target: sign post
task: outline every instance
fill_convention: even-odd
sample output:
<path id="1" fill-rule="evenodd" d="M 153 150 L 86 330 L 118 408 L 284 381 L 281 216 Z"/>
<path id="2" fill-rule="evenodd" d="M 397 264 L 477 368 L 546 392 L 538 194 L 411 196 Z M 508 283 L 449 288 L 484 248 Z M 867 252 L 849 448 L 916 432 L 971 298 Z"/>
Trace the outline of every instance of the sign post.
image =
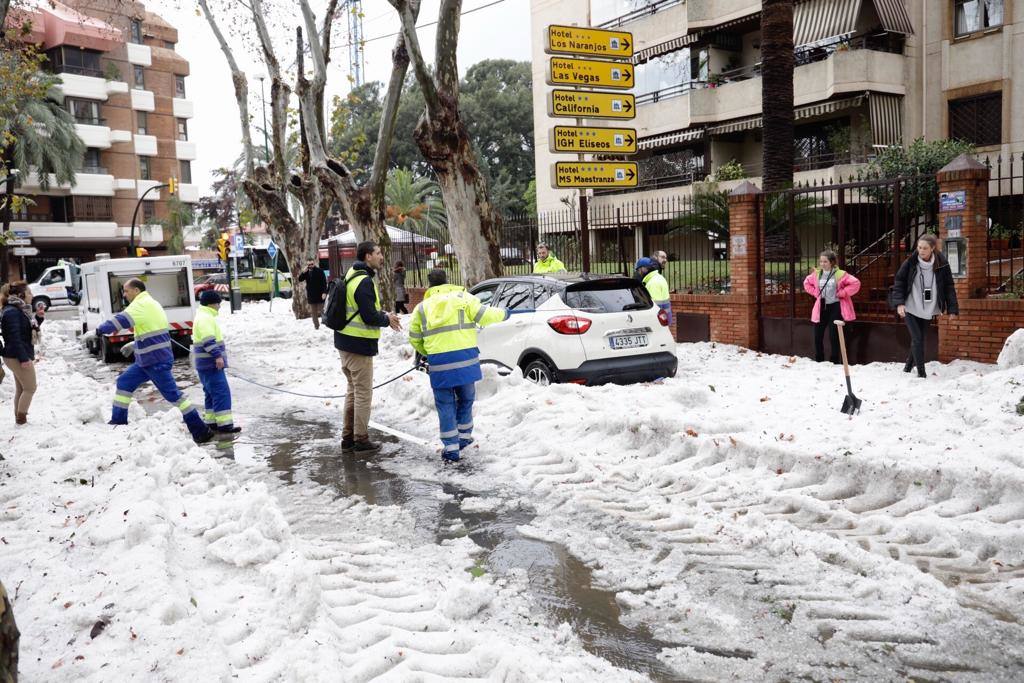
<path id="1" fill-rule="evenodd" d="M 268 254 L 271 258 L 271 264 L 273 271 L 273 288 L 270 300 L 270 310 L 272 311 L 273 300 L 279 295 L 279 283 L 277 262 L 277 258 L 279 251 L 272 239 L 268 246 Z"/>
<path id="2" fill-rule="evenodd" d="M 244 253 L 244 240 L 242 234 L 239 233 L 234 236 L 234 242 L 231 256 L 233 261 L 233 276 L 231 292 L 231 309 L 232 313 L 236 310 L 241 310 L 241 297 L 240 286 L 238 282 L 238 259 L 240 255 Z"/>
<path id="3" fill-rule="evenodd" d="M 547 84 L 573 89 L 553 89 L 548 102 L 548 115 L 554 118 L 575 118 L 576 126 L 553 126 L 549 148 L 552 152 L 577 154 L 577 162 L 557 162 L 552 169 L 552 187 L 579 189 L 579 223 L 583 272 L 591 271 L 588 199 L 588 192 L 595 188 L 620 188 L 637 187 L 639 179 L 638 165 L 633 162 L 611 161 L 587 161 L 586 154 L 599 154 L 611 157 L 633 154 L 637 151 L 636 129 L 583 126 L 585 119 L 632 120 L 635 116 L 635 96 L 625 92 L 604 92 L 589 90 L 595 88 L 624 91 L 632 89 L 635 81 L 635 70 L 631 60 L 633 53 L 633 36 L 629 32 L 550 24 L 547 29 L 546 52 L 551 55 Z"/>

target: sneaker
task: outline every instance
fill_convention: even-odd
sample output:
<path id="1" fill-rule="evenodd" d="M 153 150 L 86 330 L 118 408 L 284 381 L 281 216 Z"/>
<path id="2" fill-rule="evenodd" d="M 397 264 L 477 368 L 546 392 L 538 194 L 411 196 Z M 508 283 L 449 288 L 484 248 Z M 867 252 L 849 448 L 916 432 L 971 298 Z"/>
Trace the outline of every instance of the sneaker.
<path id="1" fill-rule="evenodd" d="M 350 437 L 342 439 L 341 446 L 342 453 L 353 453 L 354 449 L 355 440 Z"/>
<path id="2" fill-rule="evenodd" d="M 366 440 L 359 440 L 354 442 L 352 448 L 352 452 L 356 454 L 370 454 L 378 452 L 381 448 L 379 444 Z"/>

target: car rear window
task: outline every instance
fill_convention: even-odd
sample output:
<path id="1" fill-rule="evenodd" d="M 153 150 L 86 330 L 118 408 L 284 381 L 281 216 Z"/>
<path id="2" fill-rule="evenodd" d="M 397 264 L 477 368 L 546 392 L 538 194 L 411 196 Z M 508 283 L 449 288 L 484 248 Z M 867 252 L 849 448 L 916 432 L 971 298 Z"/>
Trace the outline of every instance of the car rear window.
<path id="1" fill-rule="evenodd" d="M 597 313 L 612 313 L 633 310 L 645 310 L 652 306 L 653 302 L 645 288 L 640 283 L 626 279 L 601 280 L 570 285 L 563 295 L 567 305 L 574 309 Z"/>

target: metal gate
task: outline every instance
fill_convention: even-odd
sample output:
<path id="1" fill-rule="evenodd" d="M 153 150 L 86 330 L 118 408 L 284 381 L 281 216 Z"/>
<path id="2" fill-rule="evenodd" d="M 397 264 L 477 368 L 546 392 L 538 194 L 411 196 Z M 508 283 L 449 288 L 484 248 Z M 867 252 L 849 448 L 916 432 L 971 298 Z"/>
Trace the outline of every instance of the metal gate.
<path id="1" fill-rule="evenodd" d="M 933 174 L 889 179 L 873 179 L 828 185 L 813 184 L 760 195 L 759 212 L 761 243 L 759 309 L 761 351 L 814 358 L 813 327 L 809 317 L 815 300 L 804 291 L 803 280 L 817 265 L 820 252 L 830 250 L 837 254 L 839 266 L 862 281 L 861 291 L 853 298 L 858 320 L 846 326 L 847 344 L 851 362 L 898 361 L 906 359 L 910 334 L 887 305 L 888 290 L 901 263 L 914 248 L 918 237 L 925 232 L 937 232 L 938 188 Z M 937 329 L 933 326 L 926 341 L 926 354 L 931 361 L 937 357 Z"/>

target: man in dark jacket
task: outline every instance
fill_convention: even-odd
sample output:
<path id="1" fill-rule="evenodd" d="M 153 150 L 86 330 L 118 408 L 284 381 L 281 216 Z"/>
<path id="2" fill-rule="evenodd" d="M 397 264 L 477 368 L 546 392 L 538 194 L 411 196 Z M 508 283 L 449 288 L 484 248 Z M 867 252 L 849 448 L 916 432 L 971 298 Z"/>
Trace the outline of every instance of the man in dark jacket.
<path id="1" fill-rule="evenodd" d="M 306 290 L 315 329 L 319 329 L 321 316 L 327 292 L 327 278 L 314 259 L 308 262 L 306 271 L 299 275 L 298 281 L 306 283 Z"/>
<path id="2" fill-rule="evenodd" d="M 372 398 L 373 374 L 373 358 L 377 353 L 381 329 L 388 326 L 397 331 L 401 329 L 398 316 L 382 310 L 379 294 L 374 277 L 385 262 L 379 246 L 368 240 L 357 245 L 357 260 L 345 275 L 346 312 L 347 322 L 344 328 L 334 334 L 334 343 L 340 354 L 347 383 L 341 451 L 367 454 L 378 450 L 380 446 L 369 441 L 368 430 Z"/>

